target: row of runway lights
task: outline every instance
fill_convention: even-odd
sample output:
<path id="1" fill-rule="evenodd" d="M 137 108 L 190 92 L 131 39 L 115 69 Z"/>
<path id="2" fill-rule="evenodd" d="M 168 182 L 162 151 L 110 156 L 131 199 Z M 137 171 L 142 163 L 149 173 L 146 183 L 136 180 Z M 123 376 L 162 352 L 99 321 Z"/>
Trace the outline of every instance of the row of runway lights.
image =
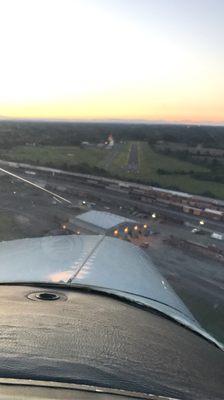
<path id="1" fill-rule="evenodd" d="M 133 229 L 137 234 L 137 231 L 141 228 L 137 225 L 135 225 Z M 130 233 L 129 232 L 129 228 L 127 227 L 125 227 L 123 231 L 126 234 Z M 118 236 L 119 232 L 118 228 L 117 230 L 116 228 L 113 233 L 114 233 L 114 236 Z M 67 228 L 67 224 L 62 224 L 61 227 L 64 230 L 68 229 Z M 144 223 L 143 227 L 145 230 L 149 227 L 147 226 L 149 225 L 145 224 Z M 152 218 L 156 219 L 156 215 L 154 212 L 152 215 Z M 76 231 L 76 234 L 79 235 L 80 233 L 80 231 Z"/>
<path id="2" fill-rule="evenodd" d="M 135 225 L 133 229 L 137 234 L 137 231 L 142 227 L 140 227 L 137 225 Z M 119 234 L 119 230 L 117 229 L 115 229 L 113 233 L 114 233 L 114 236 L 118 236 Z M 125 227 L 123 231 L 126 234 L 130 233 L 129 232 L 129 228 L 127 227 Z M 146 230 L 150 227 L 146 224 L 143 225 L 144 230 Z M 154 213 L 150 216 L 154 219 L 156 219 L 156 213 Z M 206 223 L 202 220 L 200 220 L 199 223 L 202 226 Z M 63 224 L 62 227 L 63 230 L 67 229 L 67 225 L 65 224 Z M 80 231 L 77 231 L 76 234 L 80 235 Z"/>
<path id="3" fill-rule="evenodd" d="M 141 228 L 142 230 L 142 226 L 135 225 L 133 229 L 136 234 Z M 133 230 L 131 229 L 130 229 L 127 227 L 126 226 L 123 230 L 124 234 L 127 234 Z M 118 229 L 115 229 L 113 233 L 114 233 L 114 236 L 118 236 L 120 232 L 119 231 Z M 205 223 L 204 220 L 200 220 L 199 223 L 200 226 L 204 226 Z M 146 224 L 144 224 L 143 227 L 143 228 L 145 231 L 150 227 Z M 156 214 L 154 212 L 152 215 L 153 220 L 154 219 L 156 218 Z"/>
<path id="4" fill-rule="evenodd" d="M 142 226 L 135 225 L 133 228 L 133 230 L 128 228 L 129 227 L 125 227 L 123 230 L 123 233 L 126 234 L 127 234 L 132 231 L 136 232 L 137 233 L 141 228 L 142 230 Z M 113 233 L 115 235 L 113 236 L 118 236 L 120 232 L 118 229 L 115 229 Z M 146 232 L 149 227 L 148 224 L 144 224 L 143 227 L 143 228 L 145 231 Z M 151 215 L 154 220 L 156 217 L 156 213 L 154 213 Z"/>

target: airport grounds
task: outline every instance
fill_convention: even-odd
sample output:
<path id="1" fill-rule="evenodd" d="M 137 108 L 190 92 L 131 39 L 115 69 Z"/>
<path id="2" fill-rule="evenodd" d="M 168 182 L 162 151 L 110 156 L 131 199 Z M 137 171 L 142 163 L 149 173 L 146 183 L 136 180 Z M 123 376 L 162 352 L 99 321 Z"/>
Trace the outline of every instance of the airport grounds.
<path id="1" fill-rule="evenodd" d="M 53 188 L 57 188 L 57 193 L 71 200 L 72 207 L 57 201 L 50 195 L 34 188 L 27 184 L 2 174 L 0 180 L 1 209 L 0 214 L 0 240 L 10 240 L 28 237 L 36 237 L 45 235 L 72 234 L 62 228 L 75 216 L 89 209 L 83 204 L 83 200 L 87 203 L 94 203 L 94 209 L 110 212 L 134 219 L 139 223 L 146 223 L 152 227 L 153 234 L 149 236 L 149 247 L 141 250 L 146 252 L 153 261 L 155 265 L 166 278 L 204 328 L 220 341 L 224 342 L 224 301 L 223 297 L 224 281 L 224 264 L 205 255 L 178 248 L 166 242 L 171 235 L 180 239 L 193 241 L 203 245 L 216 246 L 224 250 L 224 241 L 215 241 L 208 232 L 203 235 L 191 233 L 194 226 L 198 226 L 194 220 L 190 225 L 184 214 L 180 214 L 179 218 L 175 219 L 166 218 L 157 212 L 156 218 L 152 218 L 153 208 L 147 213 L 137 210 L 124 199 L 121 203 L 120 193 L 104 196 L 102 190 L 97 191 L 85 185 L 80 185 L 72 179 L 66 182 L 62 176 L 61 182 L 50 174 L 42 174 L 37 172 L 33 177 L 26 175 L 23 170 L 22 175 L 36 183 L 43 186 L 47 185 Z M 92 234 L 91 231 L 81 231 L 80 234 Z M 71 194 L 71 186 L 75 187 L 75 193 Z"/>

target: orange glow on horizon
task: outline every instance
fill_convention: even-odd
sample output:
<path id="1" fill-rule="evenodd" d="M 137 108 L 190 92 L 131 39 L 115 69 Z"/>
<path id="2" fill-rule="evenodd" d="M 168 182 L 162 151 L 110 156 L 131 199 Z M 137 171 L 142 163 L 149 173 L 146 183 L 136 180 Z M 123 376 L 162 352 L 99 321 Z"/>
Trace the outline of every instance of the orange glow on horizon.
<path id="1" fill-rule="evenodd" d="M 144 112 L 144 110 L 148 106 L 139 107 L 139 104 L 129 104 L 128 110 L 115 105 L 114 102 L 109 99 L 105 98 L 105 101 L 101 100 L 102 101 L 83 101 L 71 103 L 64 102 L 44 104 L 9 105 L 7 106 L 0 104 L 1 110 L 1 115 L 4 119 L 11 118 L 26 119 L 73 120 L 93 121 L 96 120 L 110 120 L 143 121 L 150 122 L 152 121 L 159 122 L 195 124 L 205 123 L 224 124 L 224 113 L 218 109 L 210 109 L 208 112 L 207 108 L 203 111 L 200 106 L 200 112 L 197 112 L 197 108 L 191 112 L 183 106 L 183 111 L 179 110 L 179 106 L 178 104 L 176 110 L 165 111 L 162 105 L 148 104 L 149 113 Z"/>

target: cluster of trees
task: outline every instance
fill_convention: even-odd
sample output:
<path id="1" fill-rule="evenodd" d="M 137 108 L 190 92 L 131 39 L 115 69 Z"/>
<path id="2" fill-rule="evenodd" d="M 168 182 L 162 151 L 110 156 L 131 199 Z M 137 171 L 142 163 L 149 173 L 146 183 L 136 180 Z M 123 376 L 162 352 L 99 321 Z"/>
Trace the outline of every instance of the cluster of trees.
<path id="1" fill-rule="evenodd" d="M 208 168 L 209 169 L 217 168 L 223 169 L 223 174 L 224 172 L 224 159 L 219 158 L 214 156 L 206 155 L 199 155 L 197 154 L 195 155 L 191 153 L 186 149 L 186 150 L 171 151 L 169 148 L 166 148 L 162 151 L 158 151 L 155 147 L 154 149 L 157 153 L 161 153 L 180 160 L 183 161 L 187 161 L 193 164 L 200 165 L 201 165 Z M 162 176 L 163 172 L 157 171 L 157 172 L 161 174 Z M 184 170 L 178 173 L 184 174 Z"/>
<path id="2" fill-rule="evenodd" d="M 160 168 L 158 168 L 157 171 L 158 174 L 161 175 L 191 175 L 195 172 L 192 170 L 188 170 L 190 171 L 184 170 L 179 170 L 181 169 L 175 170 L 167 170 Z"/>
<path id="3" fill-rule="evenodd" d="M 65 122 L 21 121 L 0 121 L 0 144 L 1 148 L 9 148 L 16 145 L 32 144 L 41 145 L 79 145 L 81 141 L 85 141 L 98 142 L 106 139 L 110 133 L 113 135 L 116 141 L 134 140 L 147 141 L 151 146 L 160 140 L 178 143 L 186 143 L 191 147 L 203 142 L 204 146 L 224 148 L 224 127 L 206 126 L 197 126 L 175 125 L 144 124 L 122 123 L 83 123 Z"/>
<path id="4" fill-rule="evenodd" d="M 151 146 L 161 140 L 165 142 L 188 144 L 186 145 L 191 146 L 195 146 L 200 143 L 204 145 L 204 147 L 217 148 L 224 148 L 224 126 L 215 126 L 179 125 L 165 125 L 155 126 L 151 126 L 152 129 L 148 141 Z M 169 151 L 169 149 L 166 150 Z"/>
<path id="5" fill-rule="evenodd" d="M 147 142 L 155 149 L 154 145 L 159 141 L 178 143 L 183 143 L 193 147 L 200 143 L 205 147 L 220 148 L 224 148 L 224 127 L 208 126 L 200 126 L 172 125 L 120 123 L 88 123 L 29 121 L 0 121 L 0 149 L 7 149 L 18 145 L 43 146 L 47 145 L 60 146 L 77 146 L 83 141 L 88 141 L 94 143 L 104 141 L 111 133 L 116 141 L 120 141 L 135 140 Z M 224 170 L 222 161 L 214 157 L 196 155 L 196 157 L 191 154 L 187 149 L 171 152 L 168 147 L 164 149 L 164 153 L 173 157 L 189 161 L 200 165 L 207 166 L 208 172 L 196 172 L 192 170 L 187 171 L 183 170 L 171 171 L 167 171 L 161 168 L 157 169 L 158 175 L 189 175 L 194 178 L 200 180 L 224 183 Z M 90 166 L 86 163 L 71 166 L 65 162 L 56 166 L 62 169 L 71 171 L 110 177 L 110 172 L 104 169 Z M 160 187 L 158 182 L 146 180 L 145 183 Z M 178 187 L 174 186 L 167 186 L 167 189 L 178 190 Z M 215 197 L 212 193 L 205 193 L 208 197 Z M 53 163 L 49 162 L 45 166 L 54 167 Z M 134 180 L 138 182 L 136 178 Z"/>
<path id="6" fill-rule="evenodd" d="M 196 179 L 206 181 L 210 181 L 220 183 L 224 183 L 224 175 L 223 171 L 210 170 L 209 172 L 195 172 L 191 175 Z"/>
<path id="7" fill-rule="evenodd" d="M 220 183 L 224 183 L 224 171 L 222 167 L 218 168 L 215 162 L 214 165 L 210 167 L 207 171 L 201 172 L 196 171 L 192 170 L 172 170 L 172 171 L 159 168 L 157 169 L 157 173 L 160 175 L 180 175 L 185 176 L 187 175 L 195 179 L 202 181 L 210 181 Z"/>

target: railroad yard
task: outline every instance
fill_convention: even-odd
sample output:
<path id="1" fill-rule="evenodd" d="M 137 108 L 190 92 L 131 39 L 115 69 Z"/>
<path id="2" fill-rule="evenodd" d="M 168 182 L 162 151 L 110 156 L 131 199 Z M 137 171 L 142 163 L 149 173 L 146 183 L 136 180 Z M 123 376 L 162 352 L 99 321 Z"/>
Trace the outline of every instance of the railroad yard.
<path id="1" fill-rule="evenodd" d="M 97 175 L 116 177 L 123 180 L 129 180 L 157 186 L 186 192 L 196 194 L 206 195 L 206 192 L 219 199 L 224 199 L 224 184 L 221 179 L 217 181 L 206 178 L 212 172 L 203 163 L 199 164 L 169 156 L 158 152 L 146 142 L 142 141 L 127 141 L 115 143 L 112 148 L 107 149 L 104 144 L 99 143 L 100 147 L 97 145 L 90 144 L 83 146 L 36 146 L 27 145 L 11 147 L 10 149 L 0 149 L 0 158 L 5 160 L 44 166 L 88 173 L 87 171 L 94 175 L 94 168 Z"/>
<path id="2" fill-rule="evenodd" d="M 71 201 L 71 204 L 66 203 L 49 194 L 9 176 L 2 174 L 0 178 L 1 203 L 0 226 L 1 240 L 6 240 L 37 236 L 78 233 L 74 232 L 68 232 L 65 228 L 71 218 L 91 208 L 102 211 L 110 212 L 130 218 L 134 218 L 139 224 L 147 223 L 151 228 L 151 233 L 147 239 L 148 246 L 142 249 L 152 258 L 157 268 L 162 272 L 202 325 L 218 339 L 224 342 L 224 301 L 223 297 L 224 281 L 224 263 L 214 257 L 208 257 L 207 252 L 197 251 L 197 245 L 219 251 L 224 251 L 224 241 L 212 239 L 211 234 L 214 230 L 224 234 L 224 228 L 222 220 L 222 211 L 205 215 L 201 213 L 195 215 L 195 206 L 188 206 L 194 209 L 186 213 L 183 208 L 173 206 L 167 207 L 167 204 L 155 199 L 147 202 L 146 198 L 140 199 L 130 195 L 124 186 L 115 188 L 115 182 L 108 185 L 108 181 L 98 181 L 93 177 L 80 178 L 69 174 L 64 175 L 53 171 L 40 171 L 33 168 L 15 168 L 11 167 L 10 171 L 58 194 Z M 195 249 L 189 251 L 189 247 L 170 242 L 171 237 L 187 242 L 194 242 Z M 211 208 L 222 210 L 222 203 L 209 204 Z M 192 233 L 193 229 L 201 229 L 200 222 L 203 218 L 203 233 Z M 90 234 L 93 233 L 83 230 L 77 234 Z M 177 193 L 172 194 L 177 200 Z M 204 199 L 207 203 L 209 199 Z"/>

